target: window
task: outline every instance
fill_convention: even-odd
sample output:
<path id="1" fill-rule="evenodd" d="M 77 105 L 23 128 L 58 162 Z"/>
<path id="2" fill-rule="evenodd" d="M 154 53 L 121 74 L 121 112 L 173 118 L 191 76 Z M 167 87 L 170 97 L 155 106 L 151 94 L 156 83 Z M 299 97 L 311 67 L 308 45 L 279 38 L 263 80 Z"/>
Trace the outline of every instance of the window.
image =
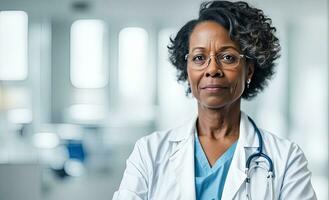
<path id="1" fill-rule="evenodd" d="M 122 100 L 125 104 L 133 99 L 135 104 L 144 104 L 148 102 L 153 91 L 149 84 L 151 77 L 149 76 L 150 70 L 148 67 L 148 58 L 151 56 L 148 56 L 148 34 L 144 29 L 136 27 L 128 27 L 120 31 L 119 36 L 119 90 Z"/>
<path id="2" fill-rule="evenodd" d="M 105 86 L 108 82 L 108 70 L 105 62 L 104 55 L 104 37 L 105 27 L 104 23 L 100 20 L 91 20 L 79 20 L 73 23 L 71 29 L 71 58 L 70 75 L 71 81 L 74 86 L 78 88 L 100 88 Z"/>
<path id="3" fill-rule="evenodd" d="M 106 119 L 107 112 L 106 114 L 106 109 L 103 105 L 89 104 L 75 104 L 70 106 L 68 111 L 68 115 L 71 121 L 75 123 L 89 123 L 91 124 L 98 123 L 105 119 Z"/>
<path id="4" fill-rule="evenodd" d="M 28 26 L 28 17 L 26 13 L 22 11 L 0 11 L 0 74 L 0 80 L 23 80 L 27 78 L 28 73 L 27 50 Z"/>

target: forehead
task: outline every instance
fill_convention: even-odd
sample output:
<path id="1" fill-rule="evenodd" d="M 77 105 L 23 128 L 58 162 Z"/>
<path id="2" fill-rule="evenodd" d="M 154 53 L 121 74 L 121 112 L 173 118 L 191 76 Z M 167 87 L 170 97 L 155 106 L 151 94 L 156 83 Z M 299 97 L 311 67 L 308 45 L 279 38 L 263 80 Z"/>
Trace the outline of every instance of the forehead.
<path id="1" fill-rule="evenodd" d="M 191 34 L 189 40 L 189 50 L 191 51 L 194 49 L 198 49 L 217 50 L 223 48 L 231 47 L 236 49 L 239 50 L 239 45 L 230 38 L 228 30 L 221 25 L 215 22 L 211 21 L 206 21 L 200 23 L 196 25 Z"/>

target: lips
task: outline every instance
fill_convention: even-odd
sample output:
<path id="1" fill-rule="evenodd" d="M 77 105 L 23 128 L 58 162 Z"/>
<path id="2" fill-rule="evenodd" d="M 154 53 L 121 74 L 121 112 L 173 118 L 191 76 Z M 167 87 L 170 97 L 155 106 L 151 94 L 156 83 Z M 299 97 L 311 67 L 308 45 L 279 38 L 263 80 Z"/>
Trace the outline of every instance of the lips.
<path id="1" fill-rule="evenodd" d="M 222 85 L 216 84 L 207 84 L 209 85 L 202 86 L 201 89 L 213 90 L 220 89 L 227 89 L 228 87 Z"/>

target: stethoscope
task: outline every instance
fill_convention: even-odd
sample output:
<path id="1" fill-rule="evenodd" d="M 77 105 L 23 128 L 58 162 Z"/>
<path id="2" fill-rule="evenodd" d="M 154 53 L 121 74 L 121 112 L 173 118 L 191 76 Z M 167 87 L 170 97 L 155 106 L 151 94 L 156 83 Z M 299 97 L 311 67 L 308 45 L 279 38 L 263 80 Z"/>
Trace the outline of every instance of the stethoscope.
<path id="1" fill-rule="evenodd" d="M 274 192 L 273 185 L 274 171 L 273 162 L 271 158 L 263 152 L 263 139 L 261 135 L 260 131 L 253 120 L 248 116 L 249 121 L 251 122 L 258 138 L 259 143 L 259 147 L 257 148 L 257 152 L 249 156 L 246 162 L 245 172 L 247 176 L 245 181 L 246 183 L 246 196 L 247 200 L 252 200 L 251 195 L 250 187 L 251 175 L 252 171 L 256 169 L 256 168 L 260 168 L 266 171 L 267 171 L 267 182 L 269 186 L 270 192 L 271 197 L 270 200 L 274 200 Z M 268 163 L 268 168 L 265 167 L 260 165 L 256 160 L 256 164 L 252 166 L 251 167 L 251 162 L 258 158 L 264 158 Z"/>

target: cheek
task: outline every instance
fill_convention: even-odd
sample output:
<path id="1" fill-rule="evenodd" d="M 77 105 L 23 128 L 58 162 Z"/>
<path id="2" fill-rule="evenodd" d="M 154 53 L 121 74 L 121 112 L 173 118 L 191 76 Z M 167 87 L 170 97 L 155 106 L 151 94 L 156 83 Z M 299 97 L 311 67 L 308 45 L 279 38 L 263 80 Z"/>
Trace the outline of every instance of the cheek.
<path id="1" fill-rule="evenodd" d="M 194 72 L 191 73 L 188 69 L 187 71 L 188 75 L 188 83 L 192 91 L 192 94 L 195 96 L 197 92 L 198 84 L 198 75 Z"/>
<path id="2" fill-rule="evenodd" d="M 232 82 L 231 87 L 231 94 L 234 96 L 241 96 L 243 92 L 244 88 L 244 78 L 242 77 L 240 77 L 236 79 L 234 80 L 236 81 Z"/>

